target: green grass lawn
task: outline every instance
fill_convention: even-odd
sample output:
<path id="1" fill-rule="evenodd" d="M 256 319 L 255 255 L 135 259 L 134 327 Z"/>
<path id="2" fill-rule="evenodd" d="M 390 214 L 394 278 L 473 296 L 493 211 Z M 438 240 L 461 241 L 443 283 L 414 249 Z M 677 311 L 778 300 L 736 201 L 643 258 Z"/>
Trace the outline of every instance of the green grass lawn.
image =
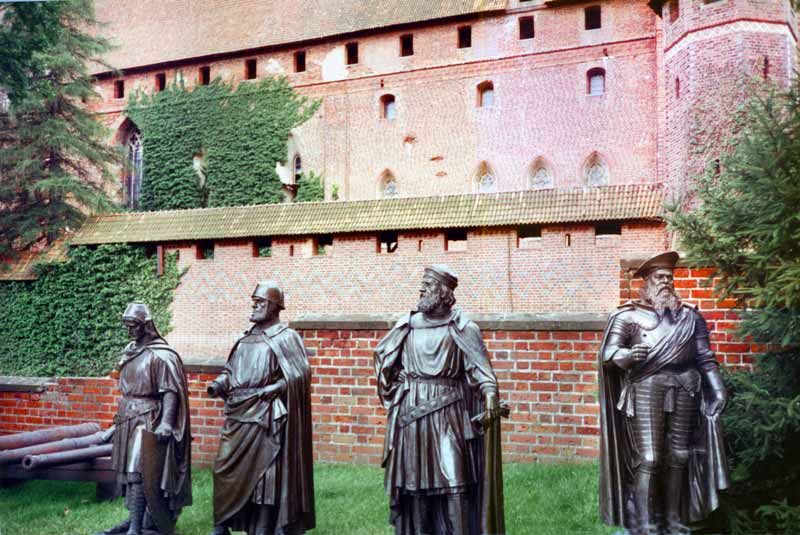
<path id="1" fill-rule="evenodd" d="M 532 465 L 509 464 L 504 467 L 506 518 L 507 532 L 512 535 L 522 534 L 543 535 L 611 535 L 617 530 L 600 525 L 597 517 L 597 466 L 592 464 Z M 17 486 L 0 489 L 0 535 L 85 535 L 120 522 L 127 516 L 123 501 L 96 502 L 93 484 L 49 481 L 33 481 Z M 389 535 L 393 532 L 388 524 L 388 502 L 383 493 L 383 476 L 380 468 L 316 463 L 315 470 L 317 529 L 312 532 L 319 535 Z M 184 510 L 178 523 L 178 532 L 182 535 L 207 535 L 212 527 L 211 499 L 212 495 L 211 472 L 205 469 L 194 471 L 194 505 Z"/>

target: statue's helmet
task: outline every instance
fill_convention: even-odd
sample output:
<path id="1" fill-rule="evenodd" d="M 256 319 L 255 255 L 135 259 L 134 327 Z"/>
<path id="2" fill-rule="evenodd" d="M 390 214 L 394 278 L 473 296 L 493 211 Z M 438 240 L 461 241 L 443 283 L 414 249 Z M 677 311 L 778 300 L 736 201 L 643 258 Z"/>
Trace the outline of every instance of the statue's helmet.
<path id="1" fill-rule="evenodd" d="M 282 311 L 285 308 L 284 303 L 284 293 L 276 281 L 261 281 L 257 283 L 252 295 L 253 298 L 257 297 L 277 304 Z"/>
<path id="2" fill-rule="evenodd" d="M 432 277 L 452 290 L 456 288 L 458 284 L 458 278 L 454 272 L 447 266 L 442 264 L 431 265 L 424 268 L 424 274 Z"/>
<path id="3" fill-rule="evenodd" d="M 134 320 L 141 323 L 152 322 L 153 318 L 148 305 L 138 302 L 130 302 L 122 316 L 123 321 L 128 320 Z"/>
<path id="4" fill-rule="evenodd" d="M 667 269 L 674 270 L 677 263 L 680 257 L 678 253 L 674 251 L 668 251 L 670 252 L 661 253 L 652 257 L 644 262 L 638 267 L 633 276 L 639 278 L 645 278 L 653 271 L 657 269 Z"/>

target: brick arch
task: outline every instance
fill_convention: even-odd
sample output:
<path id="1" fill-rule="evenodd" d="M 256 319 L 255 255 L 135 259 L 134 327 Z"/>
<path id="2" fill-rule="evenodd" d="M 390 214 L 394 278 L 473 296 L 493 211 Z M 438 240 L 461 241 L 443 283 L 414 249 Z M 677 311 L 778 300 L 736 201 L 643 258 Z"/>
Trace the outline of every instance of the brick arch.
<path id="1" fill-rule="evenodd" d="M 609 158 L 605 155 L 596 150 L 594 150 L 585 158 L 579 170 L 581 181 L 584 186 L 590 186 L 609 185 L 612 183 L 611 172 L 611 164 Z M 589 182 L 595 179 L 589 175 L 595 165 L 599 165 L 605 169 L 605 184 L 593 184 Z"/>
<path id="2" fill-rule="evenodd" d="M 376 184 L 376 197 L 379 198 L 393 197 L 399 195 L 398 180 L 396 174 L 386 167 L 378 176 Z M 393 195 L 386 195 L 386 188 L 390 182 L 394 182 L 396 191 Z"/>
<path id="3" fill-rule="evenodd" d="M 471 183 L 473 191 L 481 192 L 481 187 L 484 177 L 488 175 L 492 177 L 494 186 L 493 191 L 498 191 L 498 177 L 496 172 L 492 165 L 486 160 L 482 160 L 477 165 L 472 175 Z"/>
<path id="4" fill-rule="evenodd" d="M 538 155 L 528 167 L 527 182 L 528 187 L 532 189 L 548 189 L 555 186 L 555 175 L 554 168 L 551 162 L 542 155 Z M 543 187 L 537 187 L 536 181 L 538 172 L 543 169 L 547 170 L 549 173 L 549 184 Z"/>
<path id="5" fill-rule="evenodd" d="M 124 145 L 129 139 L 134 132 L 141 132 L 137 125 L 128 117 L 123 116 L 121 121 L 115 130 L 113 138 L 113 145 Z"/>

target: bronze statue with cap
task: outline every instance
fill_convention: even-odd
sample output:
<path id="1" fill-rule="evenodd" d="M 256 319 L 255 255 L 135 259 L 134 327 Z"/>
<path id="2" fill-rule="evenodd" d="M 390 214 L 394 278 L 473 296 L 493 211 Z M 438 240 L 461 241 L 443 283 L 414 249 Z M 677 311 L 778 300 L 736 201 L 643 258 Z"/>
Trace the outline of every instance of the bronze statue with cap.
<path id="1" fill-rule="evenodd" d="M 112 466 L 124 491 L 129 517 L 123 523 L 108 529 L 101 533 L 137 535 L 152 533 L 171 534 L 181 509 L 191 504 L 191 443 L 187 385 L 181 357 L 160 335 L 154 323 L 149 307 L 143 303 L 133 302 L 128 305 L 122 318 L 131 341 L 125 349 L 119 365 L 119 388 L 122 394 L 112 428 L 108 431 L 113 437 Z"/>
<path id="2" fill-rule="evenodd" d="M 503 533 L 502 473 L 500 465 L 499 436 L 499 418 L 504 409 L 498 401 L 498 384 L 478 326 L 461 311 L 453 307 L 458 279 L 451 269 L 443 265 L 425 267 L 416 310 L 403 316 L 376 348 L 374 359 L 380 400 L 388 413 L 382 465 L 385 469 L 385 490 L 390 499 L 390 521 L 398 535 L 431 534 L 477 535 L 484 533 Z"/>
<path id="3" fill-rule="evenodd" d="M 679 255 L 673 251 L 654 256 L 642 264 L 633 275 L 645 280 L 639 299 L 622 305 L 609 319 L 599 353 L 599 372 L 601 423 L 600 510 L 604 523 L 627 527 L 633 535 L 689 534 L 690 523 L 703 519 L 719 505 L 719 491 L 728 487 L 729 481 L 722 431 L 719 417 L 726 404 L 726 392 L 715 356 L 710 347 L 706 322 L 696 308 L 683 303 L 675 291 L 673 275 Z"/>
<path id="4" fill-rule="evenodd" d="M 244 531 L 251 535 L 298 534 L 315 527 L 310 389 L 311 373 L 305 348 L 299 335 L 279 321 L 280 310 L 284 309 L 284 293 L 275 281 L 258 282 L 252 296 L 251 328 L 233 345 L 223 372 L 207 386 L 208 395 L 225 399 L 223 424 L 219 448 L 213 469 L 214 491 L 214 535 L 227 534 L 230 530 Z"/>

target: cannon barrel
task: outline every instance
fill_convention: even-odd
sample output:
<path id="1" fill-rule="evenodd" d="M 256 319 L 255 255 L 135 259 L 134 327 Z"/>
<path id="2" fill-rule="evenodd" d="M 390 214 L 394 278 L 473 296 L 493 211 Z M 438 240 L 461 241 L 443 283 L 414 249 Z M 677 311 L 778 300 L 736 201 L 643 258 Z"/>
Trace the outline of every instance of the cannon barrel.
<path id="1" fill-rule="evenodd" d="M 17 449 L 60 440 L 68 438 L 74 438 L 89 435 L 100 431 L 100 426 L 95 423 L 86 423 L 77 425 L 57 427 L 28 432 L 19 433 L 0 437 L 0 451 Z"/>
<path id="2" fill-rule="evenodd" d="M 92 460 L 99 457 L 111 456 L 113 445 L 108 444 L 85 448 L 33 456 L 29 455 L 23 458 L 22 465 L 25 470 L 32 470 L 49 466 L 69 464 Z"/>
<path id="3" fill-rule="evenodd" d="M 30 455 L 39 455 L 49 453 L 53 453 L 78 449 L 100 444 L 104 443 L 104 430 L 90 435 L 74 438 L 69 438 L 61 440 L 12 450 L 0 451 L 0 466 L 14 463 L 21 462 L 24 457 Z"/>

